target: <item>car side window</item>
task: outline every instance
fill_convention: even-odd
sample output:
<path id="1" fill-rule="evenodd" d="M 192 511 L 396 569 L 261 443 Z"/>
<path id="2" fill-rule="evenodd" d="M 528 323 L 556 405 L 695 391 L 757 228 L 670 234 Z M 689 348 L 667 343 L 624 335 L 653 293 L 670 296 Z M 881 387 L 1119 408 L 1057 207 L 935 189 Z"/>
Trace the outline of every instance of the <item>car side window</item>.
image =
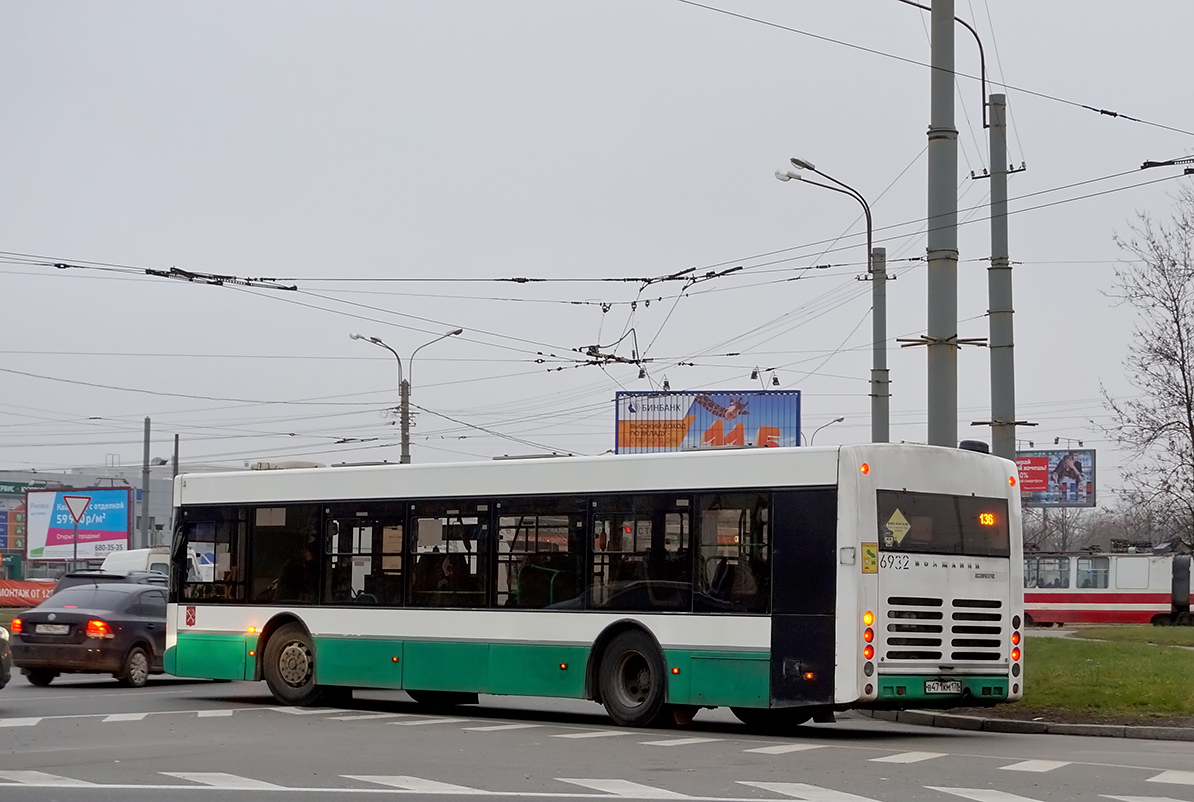
<path id="1" fill-rule="evenodd" d="M 166 614 L 166 598 L 164 592 L 157 590 L 152 590 L 142 594 L 136 607 L 135 612 L 140 615 L 147 617 L 160 618 L 165 618 Z"/>

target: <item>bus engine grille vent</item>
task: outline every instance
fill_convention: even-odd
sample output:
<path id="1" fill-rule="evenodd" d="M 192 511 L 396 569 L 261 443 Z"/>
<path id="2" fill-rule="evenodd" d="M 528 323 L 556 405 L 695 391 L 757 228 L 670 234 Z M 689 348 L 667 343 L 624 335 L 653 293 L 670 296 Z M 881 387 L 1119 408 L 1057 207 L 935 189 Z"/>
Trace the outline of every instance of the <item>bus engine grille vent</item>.
<path id="1" fill-rule="evenodd" d="M 952 604 L 950 635 L 951 660 L 966 661 L 1001 661 L 1004 644 L 1004 605 L 1000 600 L 982 599 L 953 599 Z"/>
<path id="2" fill-rule="evenodd" d="M 887 599 L 887 626 L 885 658 L 889 660 L 940 660 L 942 655 L 945 620 L 945 615 L 942 609 L 944 602 L 940 598 L 893 596 Z"/>

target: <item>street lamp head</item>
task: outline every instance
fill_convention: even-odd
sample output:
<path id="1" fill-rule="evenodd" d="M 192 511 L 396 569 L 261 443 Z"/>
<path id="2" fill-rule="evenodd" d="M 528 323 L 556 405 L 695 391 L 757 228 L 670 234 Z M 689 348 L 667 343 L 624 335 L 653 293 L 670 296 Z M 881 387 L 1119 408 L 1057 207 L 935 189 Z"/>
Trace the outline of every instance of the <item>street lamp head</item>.
<path id="1" fill-rule="evenodd" d="M 448 336 L 453 336 L 462 334 L 464 330 L 463 328 L 457 328 L 448 334 Z"/>
<path id="2" fill-rule="evenodd" d="M 834 423 L 839 423 L 844 421 L 845 420 L 844 416 L 836 418 L 831 422 Z"/>
<path id="3" fill-rule="evenodd" d="M 786 182 L 790 180 L 801 180 L 804 178 L 800 174 L 793 171 L 776 170 L 774 175 L 778 180 Z"/>
<path id="4" fill-rule="evenodd" d="M 358 333 L 350 333 L 350 339 L 357 340 L 366 339 L 364 336 Z"/>
<path id="5" fill-rule="evenodd" d="M 811 171 L 817 171 L 813 163 L 794 157 L 790 159 L 791 164 L 797 169 L 807 169 Z"/>

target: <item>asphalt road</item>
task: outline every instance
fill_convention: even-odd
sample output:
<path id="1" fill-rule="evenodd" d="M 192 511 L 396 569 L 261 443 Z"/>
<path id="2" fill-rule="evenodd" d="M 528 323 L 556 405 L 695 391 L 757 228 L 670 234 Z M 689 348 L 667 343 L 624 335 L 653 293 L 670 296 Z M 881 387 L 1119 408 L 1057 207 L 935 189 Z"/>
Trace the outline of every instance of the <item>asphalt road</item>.
<path id="1" fill-rule="evenodd" d="M 83 801 L 210 799 L 456 799 L 478 796 L 592 800 L 603 799 L 806 800 L 810 802 L 902 802 L 906 800 L 1005 802 L 1117 799 L 1129 802 L 1194 800 L 1194 743 L 971 732 L 914 727 L 845 714 L 836 723 L 809 725 L 790 738 L 752 735 L 726 711 L 702 711 L 688 728 L 632 730 L 613 727 L 598 706 L 584 702 L 488 697 L 451 715 L 430 715 L 399 692 L 361 692 L 349 708 L 304 709 L 277 707 L 262 683 L 208 683 L 154 677 L 145 689 L 123 689 L 107 677 L 63 677 L 47 688 L 36 688 L 17 676 L 0 694 L 0 800 Z"/>

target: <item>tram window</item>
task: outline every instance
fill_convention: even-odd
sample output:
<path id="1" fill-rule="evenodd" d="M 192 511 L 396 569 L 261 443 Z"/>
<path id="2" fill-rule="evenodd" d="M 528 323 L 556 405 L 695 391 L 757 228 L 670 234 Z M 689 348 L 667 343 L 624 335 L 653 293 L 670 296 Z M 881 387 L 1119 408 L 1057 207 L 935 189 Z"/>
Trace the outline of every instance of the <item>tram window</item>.
<path id="1" fill-rule="evenodd" d="M 1040 557 L 1038 561 L 1037 576 L 1037 587 L 1044 589 L 1070 588 L 1070 557 Z"/>
<path id="2" fill-rule="evenodd" d="M 496 597 L 498 607 L 546 608 L 564 604 L 571 608 L 584 590 L 585 500 L 579 497 L 505 500 L 497 504 L 497 558 L 498 563 Z"/>
<path id="3" fill-rule="evenodd" d="M 1104 589 L 1109 588 L 1110 558 L 1105 556 L 1092 556 L 1090 557 L 1078 557 L 1077 562 L 1077 587 L 1081 589 Z"/>
<path id="4" fill-rule="evenodd" d="M 411 505 L 411 546 L 413 565 L 411 572 L 409 605 L 419 607 L 456 607 L 475 608 L 488 606 L 489 538 L 490 506 L 486 503 L 453 500 L 447 501 L 422 502 Z"/>
<path id="5" fill-rule="evenodd" d="M 1038 583 L 1037 574 L 1037 559 L 1034 557 L 1023 557 L 1023 576 L 1024 588 L 1036 588 Z"/>
<path id="6" fill-rule="evenodd" d="M 769 496 L 756 493 L 726 493 L 698 497 L 700 533 L 698 563 L 698 595 L 693 598 L 697 611 L 768 612 L 770 604 L 771 550 L 771 531 L 769 517 Z"/>
<path id="7" fill-rule="evenodd" d="M 691 514 L 689 499 L 667 494 L 628 496 L 604 496 L 594 501 L 593 563 L 588 603 L 591 608 L 630 611 L 665 610 L 687 611 L 691 609 L 692 583 Z"/>

